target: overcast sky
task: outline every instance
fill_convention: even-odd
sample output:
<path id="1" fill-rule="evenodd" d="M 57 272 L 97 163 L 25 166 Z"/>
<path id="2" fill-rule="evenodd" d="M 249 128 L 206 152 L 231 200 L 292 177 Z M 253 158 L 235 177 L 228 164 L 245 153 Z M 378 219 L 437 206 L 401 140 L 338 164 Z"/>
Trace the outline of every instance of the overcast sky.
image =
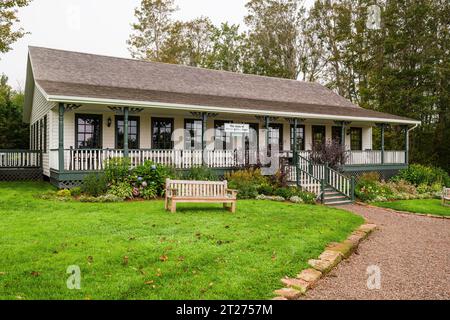
<path id="1" fill-rule="evenodd" d="M 140 0 L 33 0 L 29 6 L 19 10 L 20 25 L 30 33 L 13 45 L 13 50 L 6 54 L 0 56 L 0 74 L 5 73 L 9 78 L 10 84 L 15 88 L 24 87 L 26 69 L 27 47 L 31 45 L 123 57 L 130 57 L 127 47 L 126 42 L 131 32 L 131 24 L 134 20 L 134 8 L 139 5 Z M 202 15 L 210 18 L 215 25 L 225 21 L 242 24 L 245 13 L 245 0 L 175 0 L 179 10 L 174 17 L 183 20 L 189 20 Z M 306 0 L 310 4 L 313 0 Z"/>

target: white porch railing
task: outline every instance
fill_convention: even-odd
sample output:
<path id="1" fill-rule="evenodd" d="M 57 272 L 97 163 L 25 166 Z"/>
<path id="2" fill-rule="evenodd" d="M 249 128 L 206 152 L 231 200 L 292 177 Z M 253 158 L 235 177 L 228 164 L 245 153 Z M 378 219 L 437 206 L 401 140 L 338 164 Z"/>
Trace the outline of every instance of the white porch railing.
<path id="1" fill-rule="evenodd" d="M 129 156 L 132 167 L 142 164 L 147 160 L 181 169 L 186 169 L 195 166 L 199 166 L 203 164 L 203 152 L 200 150 L 174 150 L 176 149 L 164 150 L 141 149 L 137 150 L 129 150 Z M 124 156 L 123 150 L 113 149 L 66 149 L 64 152 L 64 169 L 70 171 L 95 171 L 104 169 L 105 160 Z M 254 150 L 244 152 L 241 150 L 205 150 L 205 165 L 214 168 L 230 168 L 239 167 L 248 164 L 254 164 L 258 163 L 258 152 Z M 348 155 L 346 165 L 368 165 L 393 164 L 404 164 L 406 158 L 405 151 L 384 151 L 384 163 L 382 159 L 381 151 L 376 151 L 368 150 L 366 151 L 348 151 Z M 300 168 L 319 179 L 325 178 L 325 166 L 309 162 L 310 156 L 310 151 L 300 151 L 299 156 L 305 160 L 299 163 Z M 54 169 L 58 169 L 58 150 L 53 149 L 50 153 L 50 167 Z M 287 152 L 284 156 L 290 156 Z"/>
<path id="2" fill-rule="evenodd" d="M 129 150 L 129 158 L 132 167 L 138 166 L 148 160 L 161 164 L 174 167 L 180 169 L 189 168 L 202 165 L 203 161 L 203 154 L 202 150 L 158 150 L 142 149 L 140 150 Z M 71 171 L 95 171 L 104 169 L 105 160 L 124 156 L 123 150 L 111 149 L 66 149 L 64 152 L 64 169 Z M 243 152 L 238 150 L 206 150 L 205 155 L 205 163 L 208 167 L 217 168 L 230 168 L 242 166 L 246 164 L 256 164 L 258 157 L 258 151 L 247 151 Z"/>

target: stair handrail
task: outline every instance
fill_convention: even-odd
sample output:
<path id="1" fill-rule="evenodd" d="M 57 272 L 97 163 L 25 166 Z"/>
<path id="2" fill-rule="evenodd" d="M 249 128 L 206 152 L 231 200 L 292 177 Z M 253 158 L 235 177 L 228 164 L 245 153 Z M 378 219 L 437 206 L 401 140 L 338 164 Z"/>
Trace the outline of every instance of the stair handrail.
<path id="1" fill-rule="evenodd" d="M 298 186 L 303 188 L 305 190 L 316 194 L 316 199 L 322 199 L 323 197 L 324 192 L 323 181 L 320 179 L 316 177 L 307 171 L 301 168 L 300 163 L 301 162 L 297 162 L 295 166 L 296 170 L 296 179 Z M 304 185 L 300 183 L 300 180 L 304 180 L 299 177 L 300 174 L 303 174 L 306 178 L 311 180 L 314 184 L 320 188 L 319 190 L 314 190 L 318 188 L 313 188 L 310 186 Z M 300 157 L 306 160 L 306 159 L 298 155 Z"/>
<path id="2" fill-rule="evenodd" d="M 311 160 L 304 157 L 298 154 L 297 156 L 299 160 L 297 163 L 298 167 L 300 167 L 300 160 L 303 160 L 306 165 L 310 168 L 315 165 L 319 166 L 324 166 L 324 177 L 317 177 L 313 175 L 314 171 L 310 169 L 311 173 L 305 172 L 321 182 L 322 188 L 322 192 L 323 194 L 325 186 L 329 186 L 350 198 L 354 201 L 355 197 L 354 195 L 355 191 L 355 180 L 354 175 L 350 178 L 344 175 L 336 170 L 332 168 L 327 164 L 314 164 Z M 301 169 L 299 170 L 306 171 Z"/>

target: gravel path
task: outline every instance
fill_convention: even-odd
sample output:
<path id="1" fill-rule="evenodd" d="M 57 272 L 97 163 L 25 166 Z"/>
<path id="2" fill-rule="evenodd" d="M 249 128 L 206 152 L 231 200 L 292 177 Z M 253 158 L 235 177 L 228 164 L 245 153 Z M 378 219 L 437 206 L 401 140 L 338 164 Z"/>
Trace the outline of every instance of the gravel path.
<path id="1" fill-rule="evenodd" d="M 305 299 L 450 299 L 450 219 L 439 219 L 392 212 L 379 208 L 374 208 L 355 205 L 350 205 L 339 207 L 364 216 L 368 222 L 372 222 L 378 225 L 379 229 L 369 236 L 358 248 L 358 252 L 343 262 L 325 278 L 321 279 L 316 287 L 307 293 Z M 381 273 L 381 290 L 368 290 L 367 285 L 367 279 L 366 270 L 369 265 L 376 265 L 380 267 Z"/>

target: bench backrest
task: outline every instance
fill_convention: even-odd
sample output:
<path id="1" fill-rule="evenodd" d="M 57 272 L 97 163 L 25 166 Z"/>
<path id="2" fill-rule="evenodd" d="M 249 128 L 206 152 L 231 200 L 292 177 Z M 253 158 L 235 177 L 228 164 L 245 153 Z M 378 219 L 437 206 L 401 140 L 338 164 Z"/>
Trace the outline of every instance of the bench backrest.
<path id="1" fill-rule="evenodd" d="M 206 181 L 184 180 L 176 180 L 166 179 L 166 195 L 172 196 L 172 190 L 176 189 L 176 196 L 181 197 L 222 197 L 226 195 L 227 185 L 227 181 Z"/>

